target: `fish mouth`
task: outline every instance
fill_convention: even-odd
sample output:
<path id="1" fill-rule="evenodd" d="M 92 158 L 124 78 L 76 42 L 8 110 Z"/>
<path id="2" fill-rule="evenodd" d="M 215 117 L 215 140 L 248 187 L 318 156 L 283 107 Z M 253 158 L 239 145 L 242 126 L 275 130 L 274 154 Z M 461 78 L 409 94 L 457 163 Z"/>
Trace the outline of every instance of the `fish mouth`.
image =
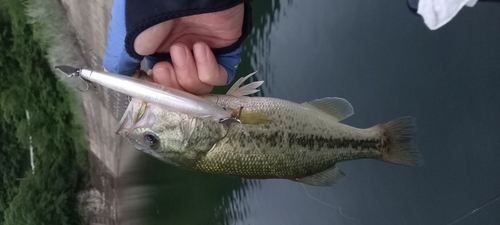
<path id="1" fill-rule="evenodd" d="M 144 101 L 139 99 L 133 98 L 130 102 L 128 106 L 121 119 L 115 127 L 115 133 L 124 136 L 128 136 L 133 129 L 140 127 L 151 127 L 154 125 L 155 119 L 154 113 L 148 107 L 148 103 Z"/>

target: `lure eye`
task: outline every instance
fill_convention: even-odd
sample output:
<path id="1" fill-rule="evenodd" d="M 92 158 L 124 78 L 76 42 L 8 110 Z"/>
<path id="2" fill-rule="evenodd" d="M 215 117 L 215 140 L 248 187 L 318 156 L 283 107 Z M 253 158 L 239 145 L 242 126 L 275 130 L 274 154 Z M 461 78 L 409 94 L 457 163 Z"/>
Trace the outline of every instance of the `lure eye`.
<path id="1" fill-rule="evenodd" d="M 145 144 L 150 147 L 153 148 L 157 146 L 159 142 L 159 139 L 155 134 L 151 133 L 147 133 L 143 135 L 144 142 Z"/>

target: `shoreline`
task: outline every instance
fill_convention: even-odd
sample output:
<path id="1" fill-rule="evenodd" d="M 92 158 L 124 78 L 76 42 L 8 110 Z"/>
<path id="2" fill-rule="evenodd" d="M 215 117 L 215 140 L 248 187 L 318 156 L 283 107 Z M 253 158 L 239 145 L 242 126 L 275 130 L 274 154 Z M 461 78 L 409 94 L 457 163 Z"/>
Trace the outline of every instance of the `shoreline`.
<path id="1" fill-rule="evenodd" d="M 83 93 L 77 93 L 80 97 L 84 112 L 83 118 L 87 132 L 87 136 L 89 143 L 89 149 L 88 158 L 90 166 L 89 174 L 90 178 L 90 188 L 79 194 L 87 197 L 83 202 L 87 221 L 91 224 L 102 224 L 111 225 L 119 223 L 119 201 L 120 173 L 126 170 L 120 162 L 134 157 L 129 153 L 135 151 L 128 141 L 114 133 L 114 128 L 125 109 L 128 103 L 128 97 L 99 86 L 96 89 L 92 88 L 88 91 Z M 102 57 L 105 51 L 107 35 L 113 2 L 92 0 L 88 1 L 66 0 L 59 0 L 62 6 L 75 37 L 80 51 L 79 53 L 86 65 L 81 65 L 91 69 L 103 70 Z"/>

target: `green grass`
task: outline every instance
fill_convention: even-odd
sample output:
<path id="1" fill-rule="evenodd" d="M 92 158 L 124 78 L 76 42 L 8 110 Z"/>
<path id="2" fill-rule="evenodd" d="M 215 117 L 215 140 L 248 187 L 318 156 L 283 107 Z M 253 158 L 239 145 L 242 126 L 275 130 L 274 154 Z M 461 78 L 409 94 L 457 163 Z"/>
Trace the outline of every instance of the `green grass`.
<path id="1" fill-rule="evenodd" d="M 88 185 L 88 176 L 87 143 L 79 99 L 72 88 L 62 82 L 53 72 L 53 64 L 60 63 L 75 64 L 80 60 L 73 46 L 71 37 L 65 36 L 65 26 L 57 34 L 53 27 L 64 23 L 63 15 L 58 0 L 43 1 L 45 6 L 40 8 L 41 1 L 33 0 L 24 1 L 12 0 L 2 0 L 0 4 L 1 19 L 0 44 L 0 107 L 2 130 L 0 159 L 15 165 L 0 171 L 3 178 L 2 189 L 0 199 L 4 199 L 4 208 L 0 207 L 3 218 L 0 224 L 85 224 L 78 211 L 77 192 Z M 31 174 L 31 168 L 26 168 L 26 153 L 29 147 L 29 135 L 33 136 L 33 146 L 35 150 L 35 174 Z M 24 110 L 29 110 L 31 118 L 29 124 Z M 17 175 L 25 178 L 16 182 L 11 181 Z M 39 10 L 51 8 L 57 13 L 50 13 Z M 59 24 L 53 24 L 55 19 Z"/>

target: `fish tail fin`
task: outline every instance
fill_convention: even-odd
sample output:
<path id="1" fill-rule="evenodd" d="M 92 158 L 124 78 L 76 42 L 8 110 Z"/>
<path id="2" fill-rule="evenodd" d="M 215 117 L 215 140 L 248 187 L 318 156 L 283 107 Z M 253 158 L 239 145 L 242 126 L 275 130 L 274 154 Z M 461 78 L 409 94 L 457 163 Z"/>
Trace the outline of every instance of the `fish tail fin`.
<path id="1" fill-rule="evenodd" d="M 391 121 L 385 124 L 378 125 L 379 129 L 382 129 L 383 140 L 381 150 L 383 154 L 382 158 L 380 160 L 388 162 L 410 166 L 417 166 L 422 164 L 423 162 L 421 159 L 419 151 L 416 148 L 412 143 L 415 131 L 415 118 L 411 117 L 403 117 L 398 119 Z"/>

